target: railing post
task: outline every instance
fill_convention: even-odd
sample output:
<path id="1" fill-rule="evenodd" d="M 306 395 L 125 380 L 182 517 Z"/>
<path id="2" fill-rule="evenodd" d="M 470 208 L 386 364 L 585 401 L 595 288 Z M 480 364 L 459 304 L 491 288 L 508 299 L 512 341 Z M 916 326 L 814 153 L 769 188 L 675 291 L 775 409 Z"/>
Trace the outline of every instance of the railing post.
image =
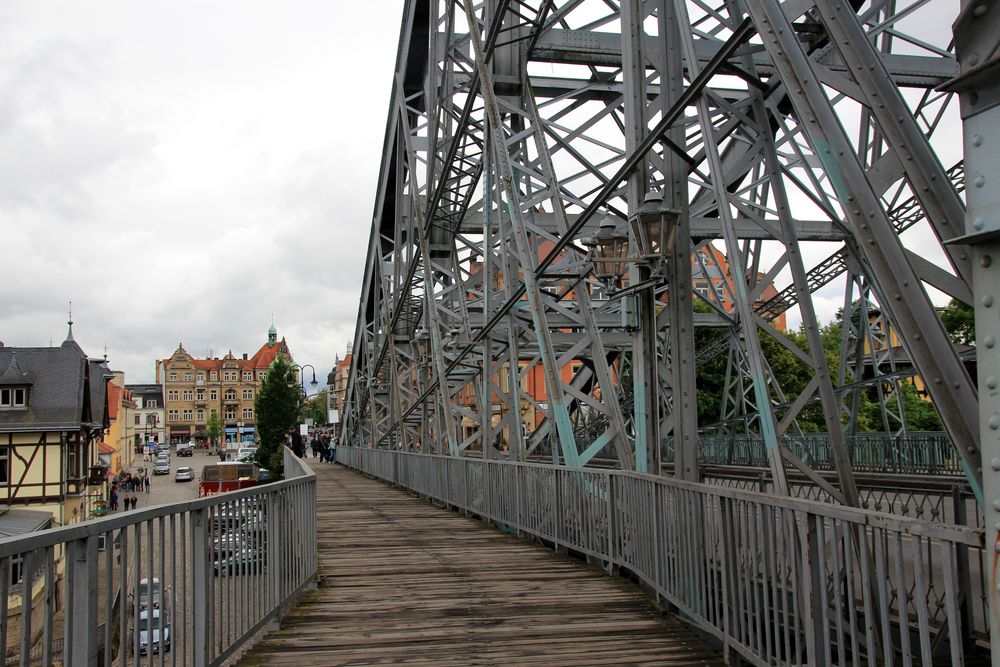
<path id="1" fill-rule="evenodd" d="M 823 518 L 810 512 L 806 519 L 806 540 L 803 557 L 804 572 L 802 577 L 805 590 L 805 601 L 804 610 L 808 615 L 804 624 L 807 652 L 807 664 L 817 667 L 826 667 L 826 649 L 823 630 L 827 622 L 826 614 L 822 602 L 821 587 L 826 587 L 825 572 L 820 571 L 820 551 L 825 548 L 820 536 L 819 523 Z"/>
<path id="2" fill-rule="evenodd" d="M 210 554 L 208 512 L 205 508 L 191 511 L 192 579 L 191 601 L 192 605 L 193 658 L 193 667 L 207 667 L 210 661 L 211 643 L 209 637 L 209 624 L 213 621 L 210 609 L 209 583 L 208 574 Z M 272 572 L 276 569 L 272 560 L 268 565 L 268 571 Z M 269 543 L 274 541 L 270 538 Z"/>
<path id="3" fill-rule="evenodd" d="M 522 527 L 523 523 L 522 516 L 522 467 L 518 462 L 514 464 L 515 475 L 514 479 L 515 489 L 515 529 L 518 536 L 522 536 Z"/>
<path id="4" fill-rule="evenodd" d="M 97 596 L 98 592 L 97 549 L 96 537 L 88 537 L 75 540 L 69 543 L 67 565 L 66 635 L 64 642 L 64 654 L 69 657 L 68 664 L 74 667 L 97 665 Z M 24 573 L 23 586 L 25 591 L 30 591 L 33 577 L 34 558 L 32 554 L 31 563 Z M 31 607 L 27 607 L 29 615 Z"/>
<path id="5" fill-rule="evenodd" d="M 961 544 L 956 544 L 956 553 L 957 583 L 960 591 L 959 600 L 960 604 L 959 613 L 964 628 L 974 628 L 971 602 L 973 598 L 971 583 L 969 553 L 968 546 Z M 962 489 L 958 484 L 952 487 L 952 495 L 954 522 L 959 525 L 968 525 L 968 520 L 965 499 Z M 972 643 L 971 633 L 965 633 L 964 639 L 967 645 Z"/>
<path id="6" fill-rule="evenodd" d="M 560 486 L 560 470 L 557 466 L 553 471 L 554 488 L 553 501 L 553 506 L 555 514 L 555 522 L 553 528 L 554 547 L 556 551 L 560 551 L 560 543 L 563 511 L 562 513 Z"/>
<path id="7" fill-rule="evenodd" d="M 607 547 L 608 561 L 607 570 L 610 575 L 614 573 L 616 557 L 616 544 L 615 521 L 616 509 L 614 481 L 615 477 L 611 472 L 606 473 L 607 479 L 607 500 L 606 504 L 607 512 Z"/>

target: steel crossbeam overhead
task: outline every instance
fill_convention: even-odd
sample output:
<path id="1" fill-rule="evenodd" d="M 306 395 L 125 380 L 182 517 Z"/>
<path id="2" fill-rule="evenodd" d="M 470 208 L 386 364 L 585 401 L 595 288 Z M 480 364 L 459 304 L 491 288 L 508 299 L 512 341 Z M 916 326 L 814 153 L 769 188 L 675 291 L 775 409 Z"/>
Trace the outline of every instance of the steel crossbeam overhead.
<path id="1" fill-rule="evenodd" d="M 858 503 L 847 437 L 860 428 L 861 403 L 878 402 L 886 434 L 907 432 L 902 385 L 917 378 L 930 397 L 978 496 L 982 481 L 978 391 L 935 311 L 951 299 L 970 304 L 977 264 L 962 238 L 966 214 L 963 157 L 956 147 L 961 118 L 957 92 L 941 87 L 962 72 L 950 37 L 936 27 L 955 20 L 958 11 L 927 0 L 864 3 L 844 0 L 412 0 L 406 4 L 354 345 L 343 436 L 346 443 L 466 456 L 539 460 L 583 466 L 597 459 L 617 461 L 619 468 L 658 472 L 670 442 L 677 476 L 698 481 L 699 435 L 759 435 L 769 447 L 774 488 L 781 491 L 788 466 L 823 486 L 828 496 L 848 505 Z M 785 438 L 802 432 L 806 413 L 829 434 L 838 479 L 832 485 L 784 445 Z M 718 413 L 706 413 L 698 382 L 707 365 L 724 365 Z M 791 390 L 773 350 L 784 350 L 813 378 Z M 840 305 L 844 314 L 835 368 L 822 329 Z M 628 249 L 611 259 L 604 245 L 585 242 L 615 227 Z M 650 245 L 651 229 L 668 229 L 663 247 Z M 782 325 L 802 332 L 797 344 L 777 328 Z"/>

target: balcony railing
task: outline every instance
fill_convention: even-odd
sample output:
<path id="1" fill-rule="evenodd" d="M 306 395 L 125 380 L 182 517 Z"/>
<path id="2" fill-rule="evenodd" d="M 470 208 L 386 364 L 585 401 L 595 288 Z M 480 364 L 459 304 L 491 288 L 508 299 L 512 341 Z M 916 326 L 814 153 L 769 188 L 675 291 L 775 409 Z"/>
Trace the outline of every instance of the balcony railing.
<path id="1" fill-rule="evenodd" d="M 315 474 L 286 448 L 284 481 L 184 502 L 161 505 L 0 541 L 0 573 L 8 573 L 16 563 L 21 574 L 13 586 L 8 576 L 0 576 L 0 646 L 5 647 L 5 664 L 124 665 L 148 664 L 156 653 L 175 664 L 220 665 L 278 617 L 279 610 L 305 589 L 314 586 L 316 573 Z"/>

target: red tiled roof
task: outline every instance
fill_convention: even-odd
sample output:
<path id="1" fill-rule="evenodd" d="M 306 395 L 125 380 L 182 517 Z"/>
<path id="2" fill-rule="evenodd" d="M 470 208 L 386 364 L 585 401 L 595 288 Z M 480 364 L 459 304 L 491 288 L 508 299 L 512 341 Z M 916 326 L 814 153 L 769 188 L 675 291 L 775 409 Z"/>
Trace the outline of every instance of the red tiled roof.
<path id="1" fill-rule="evenodd" d="M 109 445 L 103 440 L 98 444 L 99 454 L 114 454 L 117 450 L 113 447 Z"/>
<path id="2" fill-rule="evenodd" d="M 122 402 L 123 388 L 113 384 L 109 381 L 107 386 L 108 394 L 108 416 L 112 421 L 117 419 L 119 408 Z"/>

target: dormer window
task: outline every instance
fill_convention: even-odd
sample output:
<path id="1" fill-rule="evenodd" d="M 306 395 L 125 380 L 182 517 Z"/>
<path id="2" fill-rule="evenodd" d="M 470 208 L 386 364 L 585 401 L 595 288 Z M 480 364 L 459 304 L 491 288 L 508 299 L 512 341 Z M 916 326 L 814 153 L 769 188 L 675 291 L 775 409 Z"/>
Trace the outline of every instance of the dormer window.
<path id="1" fill-rule="evenodd" d="M 27 387 L 5 387 L 0 389 L 0 408 L 19 408 L 26 407 L 27 403 Z"/>

